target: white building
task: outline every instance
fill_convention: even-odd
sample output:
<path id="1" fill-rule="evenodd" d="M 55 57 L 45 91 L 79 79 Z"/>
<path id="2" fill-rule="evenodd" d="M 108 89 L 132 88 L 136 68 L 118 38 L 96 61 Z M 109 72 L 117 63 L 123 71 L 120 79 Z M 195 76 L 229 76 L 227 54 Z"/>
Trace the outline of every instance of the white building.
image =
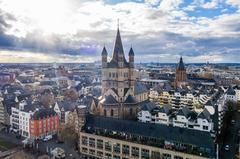
<path id="1" fill-rule="evenodd" d="M 26 137 L 30 137 L 30 134 L 29 121 L 34 112 L 33 111 L 31 106 L 29 105 L 27 105 L 26 101 L 21 101 L 18 106 L 14 107 L 11 108 L 11 113 L 10 120 L 11 130 L 15 132 L 20 134 L 21 136 Z"/>
<path id="2" fill-rule="evenodd" d="M 234 89 L 230 86 L 227 91 L 226 94 L 226 100 L 233 102 L 237 102 L 237 94 Z"/>
<path id="3" fill-rule="evenodd" d="M 145 108 L 138 113 L 138 119 L 140 122 L 144 122 L 148 123 L 149 122 L 158 124 L 171 125 L 175 127 L 179 127 L 191 129 L 195 129 L 195 130 L 211 132 L 213 131 L 213 122 L 211 118 L 211 114 L 209 113 L 208 109 L 204 109 L 202 112 L 198 113 L 192 111 L 186 107 L 184 107 L 176 111 L 175 109 L 175 111 L 170 107 L 172 106 L 166 106 L 162 107 L 156 107 L 151 109 L 147 109 Z"/>

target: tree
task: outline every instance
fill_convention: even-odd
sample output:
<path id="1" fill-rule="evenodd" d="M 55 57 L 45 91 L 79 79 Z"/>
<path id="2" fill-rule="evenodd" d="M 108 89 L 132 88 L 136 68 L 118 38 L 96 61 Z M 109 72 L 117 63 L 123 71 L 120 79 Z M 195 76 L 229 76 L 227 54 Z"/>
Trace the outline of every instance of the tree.
<path id="1" fill-rule="evenodd" d="M 65 98 L 68 100 L 73 100 L 73 101 L 77 100 L 79 96 L 77 91 L 75 90 L 77 89 L 72 88 L 67 90 L 66 90 L 65 94 Z"/>
<path id="2" fill-rule="evenodd" d="M 60 129 L 59 134 L 59 138 L 64 141 L 66 141 L 70 143 L 75 143 L 73 142 L 77 141 L 77 137 L 78 137 L 76 132 L 75 131 L 75 126 L 72 124 L 65 124 L 67 125 L 63 125 Z"/>
<path id="3" fill-rule="evenodd" d="M 41 102 L 43 106 L 48 107 L 51 105 L 53 105 L 55 103 L 55 99 L 54 94 L 50 91 L 45 91 L 40 97 L 40 102 Z"/>

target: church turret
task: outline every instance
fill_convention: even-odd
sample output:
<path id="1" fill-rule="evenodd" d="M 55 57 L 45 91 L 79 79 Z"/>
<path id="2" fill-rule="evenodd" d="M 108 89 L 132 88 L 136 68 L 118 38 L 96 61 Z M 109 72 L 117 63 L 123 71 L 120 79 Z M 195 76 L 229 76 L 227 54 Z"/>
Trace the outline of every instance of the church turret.
<path id="1" fill-rule="evenodd" d="M 104 45 L 104 47 L 102 51 L 102 68 L 106 68 L 107 66 L 107 58 L 108 54 L 106 49 Z"/>
<path id="2" fill-rule="evenodd" d="M 129 53 L 129 65 L 132 69 L 134 66 L 134 52 L 131 46 Z"/>

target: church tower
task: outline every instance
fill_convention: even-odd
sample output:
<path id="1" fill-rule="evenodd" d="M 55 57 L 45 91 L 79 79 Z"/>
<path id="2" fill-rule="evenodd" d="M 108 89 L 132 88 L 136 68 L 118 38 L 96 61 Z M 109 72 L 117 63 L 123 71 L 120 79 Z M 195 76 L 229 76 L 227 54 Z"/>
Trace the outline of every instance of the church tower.
<path id="1" fill-rule="evenodd" d="M 185 67 L 183 61 L 182 57 L 181 57 L 177 67 L 176 69 L 175 80 L 175 86 L 178 86 L 186 84 L 187 79 L 187 75 Z"/>

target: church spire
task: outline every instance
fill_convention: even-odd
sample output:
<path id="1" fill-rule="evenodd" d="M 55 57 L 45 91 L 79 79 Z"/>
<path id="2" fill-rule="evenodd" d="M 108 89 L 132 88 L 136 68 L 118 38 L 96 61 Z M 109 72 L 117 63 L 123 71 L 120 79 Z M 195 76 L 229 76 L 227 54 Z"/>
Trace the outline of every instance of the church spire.
<path id="1" fill-rule="evenodd" d="M 113 55 L 113 60 L 118 61 L 118 55 L 123 55 L 124 57 L 124 53 L 121 37 L 119 27 L 119 22 L 118 20 L 118 25 L 116 38 L 115 43 Z"/>
<path id="2" fill-rule="evenodd" d="M 185 68 L 182 57 L 181 55 L 180 60 L 178 66 L 178 68 L 176 69 L 181 70 L 185 70 Z"/>

